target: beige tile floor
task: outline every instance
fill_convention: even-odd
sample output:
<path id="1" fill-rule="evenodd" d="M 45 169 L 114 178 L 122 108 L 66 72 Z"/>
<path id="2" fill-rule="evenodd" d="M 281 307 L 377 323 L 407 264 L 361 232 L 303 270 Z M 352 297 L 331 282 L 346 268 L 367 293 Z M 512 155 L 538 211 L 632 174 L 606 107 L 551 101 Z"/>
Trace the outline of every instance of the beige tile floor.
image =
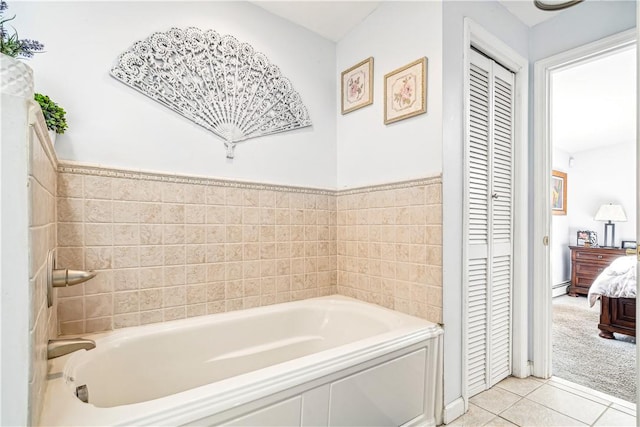
<path id="1" fill-rule="evenodd" d="M 463 416 L 455 420 L 446 426 L 481 427 L 508 426 L 636 426 L 636 405 L 591 389 L 555 377 L 545 380 L 532 377 L 521 379 L 511 377 L 504 380 L 491 389 L 477 395 L 470 399 L 469 411 Z"/>

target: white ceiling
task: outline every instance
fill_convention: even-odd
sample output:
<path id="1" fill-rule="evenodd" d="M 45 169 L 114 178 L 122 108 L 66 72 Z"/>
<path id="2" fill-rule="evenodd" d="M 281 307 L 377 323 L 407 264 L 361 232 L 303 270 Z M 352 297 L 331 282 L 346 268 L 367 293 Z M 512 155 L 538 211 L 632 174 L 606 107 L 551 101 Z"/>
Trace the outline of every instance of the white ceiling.
<path id="1" fill-rule="evenodd" d="M 296 0 L 271 1 L 253 0 L 252 3 L 274 14 L 310 30 L 330 40 L 337 42 L 375 10 L 384 1 L 344 1 L 340 0 L 318 1 Z M 562 12 L 553 12 L 541 11 L 535 7 L 532 0 L 499 0 L 500 3 L 525 24 L 531 27 Z"/>
<path id="2" fill-rule="evenodd" d="M 257 6 L 308 29 L 330 40 L 336 42 L 343 38 L 348 32 L 360 23 L 380 5 L 381 1 L 251 1 Z"/>
<path id="3" fill-rule="evenodd" d="M 573 153 L 623 143 L 635 141 L 636 127 L 636 48 L 628 49 L 581 64 L 568 69 L 554 72 L 552 76 L 551 111 L 551 136 L 553 145 L 569 153 Z"/>
<path id="4" fill-rule="evenodd" d="M 546 20 L 555 16 L 563 11 L 550 12 L 541 10 L 535 7 L 533 0 L 499 0 L 499 2 L 521 21 L 530 27 L 532 27 Z"/>

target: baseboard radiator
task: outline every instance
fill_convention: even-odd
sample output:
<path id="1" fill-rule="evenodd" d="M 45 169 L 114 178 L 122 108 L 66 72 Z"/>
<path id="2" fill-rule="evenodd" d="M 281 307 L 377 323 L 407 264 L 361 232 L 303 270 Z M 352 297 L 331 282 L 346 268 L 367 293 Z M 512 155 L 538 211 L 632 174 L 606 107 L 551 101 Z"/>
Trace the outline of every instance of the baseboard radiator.
<path id="1" fill-rule="evenodd" d="M 552 297 L 562 296 L 563 295 L 567 294 L 567 288 L 570 284 L 570 280 L 567 280 L 553 285 L 552 288 Z"/>

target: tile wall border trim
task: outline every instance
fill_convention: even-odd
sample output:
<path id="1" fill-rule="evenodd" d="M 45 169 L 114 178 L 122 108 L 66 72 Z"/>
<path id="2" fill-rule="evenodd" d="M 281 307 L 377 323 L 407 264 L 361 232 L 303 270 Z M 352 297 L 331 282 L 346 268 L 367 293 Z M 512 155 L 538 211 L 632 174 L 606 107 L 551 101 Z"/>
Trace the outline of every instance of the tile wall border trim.
<path id="1" fill-rule="evenodd" d="M 336 190 L 308 187 L 303 187 L 273 184 L 198 176 L 146 171 L 129 169 L 108 167 L 64 160 L 59 160 L 58 165 L 58 173 L 65 173 L 107 177 L 155 181 L 170 183 L 176 183 L 200 185 L 213 185 L 234 188 L 288 192 L 322 195 L 337 196 L 349 195 L 377 191 L 382 191 L 406 188 L 422 185 L 442 184 L 442 174 L 434 176 L 401 181 L 340 190 Z"/>
<path id="2" fill-rule="evenodd" d="M 334 190 L 310 187 L 301 187 L 273 184 L 258 183 L 254 182 L 187 175 L 126 169 L 107 167 L 67 161 L 60 161 L 58 169 L 58 173 L 68 173 L 107 177 L 166 182 L 171 183 L 202 185 L 211 185 L 235 188 L 276 191 L 283 192 L 294 192 L 321 195 L 336 195 Z"/>
<path id="3" fill-rule="evenodd" d="M 30 105 L 29 112 L 30 118 L 29 122 L 38 136 L 38 141 L 55 170 L 59 168 L 59 162 L 54 147 L 48 134 L 48 129 L 39 104 L 34 100 L 30 101 Z"/>
<path id="4" fill-rule="evenodd" d="M 336 191 L 336 195 L 341 196 L 357 194 L 378 191 L 396 190 L 397 189 L 407 188 L 424 185 L 441 184 L 443 175 L 439 174 L 434 176 L 414 179 L 396 182 L 379 184 L 354 188 Z"/>

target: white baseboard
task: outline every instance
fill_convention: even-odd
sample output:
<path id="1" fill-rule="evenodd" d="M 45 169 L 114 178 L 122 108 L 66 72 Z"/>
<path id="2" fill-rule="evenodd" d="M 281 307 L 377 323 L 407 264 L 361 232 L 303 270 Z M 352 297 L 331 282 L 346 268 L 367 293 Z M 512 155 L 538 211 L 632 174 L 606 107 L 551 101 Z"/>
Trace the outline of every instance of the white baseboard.
<path id="1" fill-rule="evenodd" d="M 456 419 L 465 414 L 465 404 L 463 399 L 464 398 L 460 397 L 445 406 L 443 413 L 443 420 L 444 424 L 448 424 L 452 422 Z"/>
<path id="2" fill-rule="evenodd" d="M 521 372 L 516 372 L 515 369 L 512 373 L 512 376 L 519 378 L 526 378 L 532 375 L 532 361 L 527 361 L 526 365 L 524 366 L 524 370 Z"/>
<path id="3" fill-rule="evenodd" d="M 568 282 L 561 283 L 553 286 L 552 289 L 552 298 L 553 298 L 564 295 L 568 293 L 568 286 L 570 285 L 570 281 L 566 281 Z"/>

